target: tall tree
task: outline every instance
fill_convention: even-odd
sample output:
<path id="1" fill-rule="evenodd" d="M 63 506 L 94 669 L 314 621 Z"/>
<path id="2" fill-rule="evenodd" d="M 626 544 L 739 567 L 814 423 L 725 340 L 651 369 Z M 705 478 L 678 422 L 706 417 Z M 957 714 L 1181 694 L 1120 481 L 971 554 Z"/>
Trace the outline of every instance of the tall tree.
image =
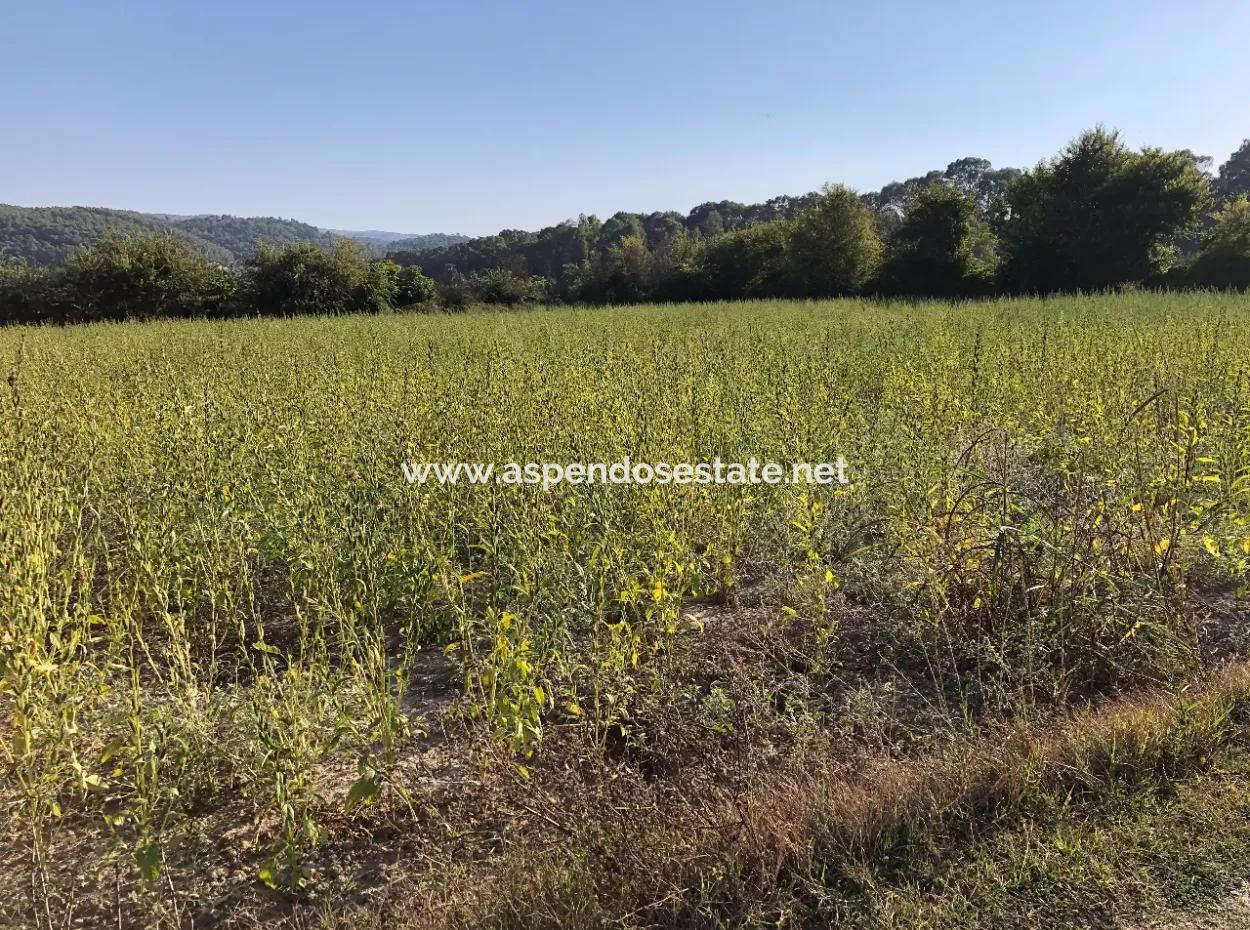
<path id="1" fill-rule="evenodd" d="M 1216 187 L 1218 195 L 1223 201 L 1229 201 L 1243 194 L 1250 194 L 1250 139 L 1246 139 L 1235 153 L 1220 167 Z"/>
<path id="2" fill-rule="evenodd" d="M 787 296 L 793 288 L 788 264 L 794 223 L 782 220 L 736 230 L 709 241 L 704 248 L 700 263 L 700 286 L 697 296 L 713 299 L 730 299 Z"/>
<path id="3" fill-rule="evenodd" d="M 1214 224 L 1203 237 L 1198 255 L 1184 271 L 1183 279 L 1186 283 L 1203 287 L 1250 289 L 1250 198 L 1243 194 L 1230 202 L 1214 216 Z"/>
<path id="4" fill-rule="evenodd" d="M 1004 283 L 1014 290 L 1033 292 L 1095 290 L 1143 279 L 1168 269 L 1175 261 L 1175 240 L 1194 227 L 1211 202 L 1210 181 L 1190 152 L 1169 152 L 1154 147 L 1132 152 L 1116 134 L 1100 127 L 1082 134 L 1053 159 L 1026 173 L 1007 190 L 1001 220 Z"/>
<path id="5" fill-rule="evenodd" d="M 891 255 L 881 275 L 882 289 L 889 293 L 935 296 L 959 296 L 986 292 L 992 280 L 996 256 L 992 233 L 979 216 L 977 195 L 948 183 L 934 183 L 920 190 L 909 199 L 900 225 L 891 238 Z"/>
<path id="6" fill-rule="evenodd" d="M 882 259 L 884 248 L 871 211 L 852 190 L 840 185 L 825 188 L 823 196 L 816 206 L 797 217 L 794 222 L 788 253 L 788 275 L 795 293 L 802 296 L 823 297 L 855 293 L 865 285 L 875 273 Z"/>

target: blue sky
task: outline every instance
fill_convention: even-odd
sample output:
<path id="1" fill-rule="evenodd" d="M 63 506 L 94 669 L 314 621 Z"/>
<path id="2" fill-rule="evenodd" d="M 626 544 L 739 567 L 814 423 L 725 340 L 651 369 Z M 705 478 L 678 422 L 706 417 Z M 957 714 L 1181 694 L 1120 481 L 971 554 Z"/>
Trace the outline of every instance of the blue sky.
<path id="1" fill-rule="evenodd" d="M 581 213 L 688 208 L 707 199 L 755 201 L 836 181 L 869 190 L 973 154 L 1003 165 L 1029 166 L 1096 122 L 1120 129 L 1131 144 L 1190 148 L 1223 161 L 1250 132 L 1250 5 L 1238 2 L 876 2 L 542 2 L 270 2 L 45 1 L 5 4 L 0 24 L 0 202 L 34 205 L 86 204 L 175 213 L 215 212 L 294 217 L 325 226 L 475 234 L 548 225 Z"/>

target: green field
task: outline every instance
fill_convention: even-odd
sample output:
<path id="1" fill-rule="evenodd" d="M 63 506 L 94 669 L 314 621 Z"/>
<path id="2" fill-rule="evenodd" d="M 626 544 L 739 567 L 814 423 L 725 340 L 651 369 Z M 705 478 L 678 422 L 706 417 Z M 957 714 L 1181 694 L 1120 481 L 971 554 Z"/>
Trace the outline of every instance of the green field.
<path id="1" fill-rule="evenodd" d="M 68 914 L 125 926 L 381 925 L 442 926 L 646 926 L 924 924 L 938 901 L 956 925 L 983 911 L 1010 923 L 1062 878 L 1101 921 L 1120 919 L 1134 859 L 1077 875 L 1020 849 L 1027 823 L 1062 837 L 1072 810 L 1112 813 L 1074 826 L 1106 838 L 1130 821 L 1205 860 L 1206 894 L 1250 871 L 1243 836 L 1206 823 L 1201 845 L 1173 822 L 1193 778 L 1228 784 L 1220 810 L 1243 820 L 1248 779 L 1240 752 L 1250 697 L 1239 663 L 1250 651 L 1243 592 L 1250 553 L 1250 301 L 1245 296 L 1131 294 L 972 303 L 774 302 L 486 313 L 103 325 L 0 330 L 0 717 L 4 830 L 0 856 L 0 925 L 62 927 Z M 616 462 L 846 461 L 849 485 L 413 485 L 401 462 Z M 1155 885 L 1160 904 L 1194 891 Z"/>

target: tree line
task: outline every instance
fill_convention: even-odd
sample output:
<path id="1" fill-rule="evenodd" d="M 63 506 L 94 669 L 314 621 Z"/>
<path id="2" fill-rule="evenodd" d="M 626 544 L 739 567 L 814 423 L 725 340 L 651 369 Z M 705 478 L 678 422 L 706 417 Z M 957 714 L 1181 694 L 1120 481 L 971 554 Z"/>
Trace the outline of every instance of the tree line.
<path id="1" fill-rule="evenodd" d="M 1090 291 L 1126 286 L 1248 288 L 1250 279 L 1250 139 L 1212 176 L 1208 160 L 1186 150 L 1129 149 L 1115 132 L 1089 130 L 1033 170 L 994 169 L 983 159 L 962 159 L 940 170 L 862 196 L 839 184 L 801 197 L 781 197 L 756 205 L 705 203 L 688 213 L 617 214 L 605 221 L 587 216 L 533 233 L 514 231 L 418 251 L 398 250 L 379 260 L 351 240 L 260 245 L 241 265 L 215 263 L 178 234 L 142 231 L 106 236 L 96 245 L 74 249 L 62 264 L 47 268 L 11 265 L 0 268 L 0 322 L 60 322 L 174 316 L 283 315 L 382 311 L 390 308 L 457 309 L 477 303 L 512 305 L 532 302 L 601 303 L 862 295 L 959 298 L 997 294 Z"/>

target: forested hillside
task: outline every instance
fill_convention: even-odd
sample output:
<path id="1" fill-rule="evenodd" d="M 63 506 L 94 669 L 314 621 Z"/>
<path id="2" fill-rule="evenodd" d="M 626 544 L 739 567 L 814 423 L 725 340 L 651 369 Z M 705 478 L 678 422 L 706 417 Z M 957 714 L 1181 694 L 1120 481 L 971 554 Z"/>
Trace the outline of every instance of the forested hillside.
<path id="1" fill-rule="evenodd" d="M 222 215 L 178 216 L 93 207 L 25 207 L 0 204 L 0 261 L 20 261 L 35 265 L 49 265 L 64 261 L 73 247 L 97 244 L 106 233 L 123 234 L 173 232 L 211 261 L 226 264 L 240 263 L 254 254 L 257 243 L 277 245 L 311 244 L 329 248 L 336 233 L 292 219 Z M 389 248 L 425 249 L 449 245 L 467 237 L 437 233 L 400 238 L 393 244 L 365 233 L 342 232 L 344 236 L 359 240 L 379 257 Z"/>
<path id="2" fill-rule="evenodd" d="M 388 245 L 388 250 L 404 250 L 415 251 L 445 247 L 468 241 L 470 237 L 461 234 L 429 233 L 392 240 Z M 357 236 L 362 241 L 367 241 L 364 236 Z"/>
<path id="3" fill-rule="evenodd" d="M 177 229 L 183 238 L 210 260 L 227 263 L 235 259 L 232 251 L 197 235 L 195 231 L 180 228 L 178 222 L 147 214 L 121 210 L 92 207 L 56 207 L 32 208 L 0 204 L 0 261 L 16 260 L 38 265 L 54 264 L 63 261 L 74 247 L 96 244 L 106 233 L 127 234 L 147 233 Z"/>
<path id="4" fill-rule="evenodd" d="M 211 242 L 229 252 L 237 262 L 253 254 L 257 242 L 281 245 L 307 243 L 329 246 L 333 239 L 332 235 L 316 227 L 299 221 L 269 217 L 241 217 L 226 215 L 200 215 L 177 220 L 173 225 L 178 229 Z"/>

